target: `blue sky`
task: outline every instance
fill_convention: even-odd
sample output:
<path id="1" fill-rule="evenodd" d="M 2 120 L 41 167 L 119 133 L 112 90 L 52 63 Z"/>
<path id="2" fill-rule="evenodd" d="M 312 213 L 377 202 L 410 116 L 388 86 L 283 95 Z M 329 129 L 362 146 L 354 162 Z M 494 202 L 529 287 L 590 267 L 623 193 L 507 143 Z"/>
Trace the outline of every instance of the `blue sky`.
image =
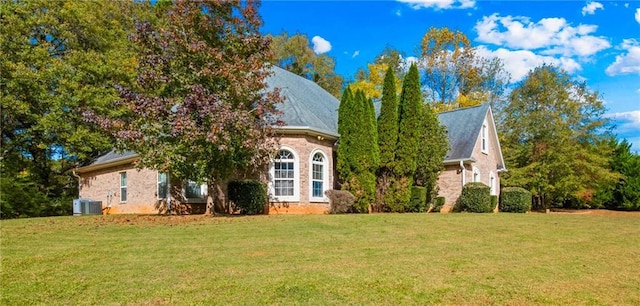
<path id="1" fill-rule="evenodd" d="M 521 81 L 529 70 L 543 63 L 557 64 L 580 80 L 585 80 L 590 88 L 599 92 L 608 109 L 607 116 L 614 120 L 618 137 L 627 139 L 634 144 L 632 149 L 640 153 L 640 1 L 509 1 L 437 0 L 361 1 L 273 1 L 265 0 L 260 10 L 264 22 L 263 33 L 280 34 L 283 30 L 290 34 L 303 33 L 313 40 L 315 53 L 326 53 L 336 60 L 336 72 L 347 79 L 352 79 L 358 69 L 371 62 L 387 45 L 405 52 L 407 57 L 418 55 L 421 39 L 430 27 L 446 27 L 464 32 L 483 57 L 502 57 L 514 83 Z"/>

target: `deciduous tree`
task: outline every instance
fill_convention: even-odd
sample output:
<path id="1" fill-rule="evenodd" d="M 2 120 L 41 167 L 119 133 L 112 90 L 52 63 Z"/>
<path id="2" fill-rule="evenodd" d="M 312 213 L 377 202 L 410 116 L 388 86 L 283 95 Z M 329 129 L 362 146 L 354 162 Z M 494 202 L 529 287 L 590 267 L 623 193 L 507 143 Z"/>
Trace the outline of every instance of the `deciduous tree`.
<path id="1" fill-rule="evenodd" d="M 276 117 L 275 104 L 281 100 L 277 91 L 267 93 L 265 79 L 269 75 L 268 62 L 270 58 L 269 40 L 260 34 L 259 29 L 262 22 L 259 16 L 257 2 L 224 1 L 176 1 L 160 11 L 162 20 L 158 27 L 148 22 L 139 22 L 133 40 L 141 51 L 138 60 L 138 72 L 137 87 L 119 87 L 120 99 L 114 104 L 122 110 L 121 116 L 100 117 L 94 114 L 87 114 L 104 128 L 111 130 L 118 139 L 118 148 L 133 150 L 141 156 L 139 165 L 171 173 L 179 178 L 203 182 L 208 185 L 208 209 L 215 202 L 216 211 L 225 208 L 222 184 L 232 175 L 237 176 L 250 171 L 262 172 L 273 155 L 276 146 L 272 131 Z"/>
<path id="2" fill-rule="evenodd" d="M 509 103 L 503 110 L 504 121 L 499 127 L 503 139 L 502 143 L 509 170 L 503 182 L 506 186 L 520 186 L 531 190 L 538 208 L 545 208 L 554 205 L 562 205 L 575 198 L 586 197 L 597 189 L 599 185 L 615 180 L 617 176 L 608 169 L 611 152 L 604 152 L 596 144 L 602 140 L 607 123 L 603 116 L 605 109 L 598 93 L 590 90 L 586 84 L 575 81 L 564 71 L 550 65 L 543 65 L 532 70 L 525 79 L 511 93 Z"/>

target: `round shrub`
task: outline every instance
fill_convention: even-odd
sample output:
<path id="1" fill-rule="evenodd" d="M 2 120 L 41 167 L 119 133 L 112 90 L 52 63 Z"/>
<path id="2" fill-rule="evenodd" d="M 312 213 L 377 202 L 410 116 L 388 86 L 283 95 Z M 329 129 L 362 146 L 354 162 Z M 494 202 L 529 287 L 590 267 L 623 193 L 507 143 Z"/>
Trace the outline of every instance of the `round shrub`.
<path id="1" fill-rule="evenodd" d="M 355 196 L 348 191 L 344 190 L 328 190 L 324 192 L 330 200 L 330 214 L 337 214 L 353 212 L 354 208 Z"/>
<path id="2" fill-rule="evenodd" d="M 243 214 L 251 215 L 264 213 L 268 203 L 268 199 L 266 187 L 262 182 L 255 180 L 240 180 L 238 181 L 233 181 L 229 182 L 228 187 L 229 200 L 231 201 L 233 209 Z"/>
<path id="3" fill-rule="evenodd" d="M 476 182 L 466 184 L 463 188 L 462 193 L 457 203 L 455 211 L 473 212 L 476 213 L 487 213 L 493 211 L 493 207 L 491 207 L 490 191 L 490 187 L 482 183 Z"/>
<path id="4" fill-rule="evenodd" d="M 531 210 L 532 204 L 532 197 L 531 193 L 527 190 L 523 188 L 517 187 L 506 187 L 502 189 L 500 199 L 499 210 L 503 212 L 523 213 Z"/>

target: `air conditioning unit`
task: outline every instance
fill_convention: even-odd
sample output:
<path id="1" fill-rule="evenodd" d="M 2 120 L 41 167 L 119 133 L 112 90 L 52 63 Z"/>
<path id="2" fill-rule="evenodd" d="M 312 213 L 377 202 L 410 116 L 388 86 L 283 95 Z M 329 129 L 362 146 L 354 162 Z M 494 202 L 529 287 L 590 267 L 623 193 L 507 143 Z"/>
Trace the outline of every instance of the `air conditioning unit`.
<path id="1" fill-rule="evenodd" d="M 97 215 L 102 214 L 102 203 L 103 202 L 89 199 L 80 198 L 73 200 L 73 212 L 74 216 L 85 215 Z"/>

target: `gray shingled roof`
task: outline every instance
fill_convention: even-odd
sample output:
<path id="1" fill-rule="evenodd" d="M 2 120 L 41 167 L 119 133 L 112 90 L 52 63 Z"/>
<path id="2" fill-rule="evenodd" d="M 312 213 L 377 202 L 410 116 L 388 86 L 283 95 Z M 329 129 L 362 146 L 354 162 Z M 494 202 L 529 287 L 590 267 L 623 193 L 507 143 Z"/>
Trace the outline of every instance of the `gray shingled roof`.
<path id="1" fill-rule="evenodd" d="M 277 87 L 281 89 L 281 95 L 285 97 L 285 102 L 276 107 L 283 113 L 280 119 L 284 121 L 286 126 L 291 127 L 307 127 L 314 130 L 332 134 L 337 136 L 337 125 L 339 101 L 334 97 L 315 83 L 309 80 L 278 67 L 272 67 L 273 73 L 267 80 L 269 91 Z"/>
<path id="2" fill-rule="evenodd" d="M 270 91 L 277 87 L 281 89 L 281 95 L 285 97 L 285 101 L 276 107 L 284 114 L 279 118 L 285 122 L 285 126 L 295 128 L 306 128 L 332 135 L 337 136 L 337 124 L 339 101 L 329 93 L 313 82 L 276 66 L 272 66 L 273 74 L 266 80 L 268 91 Z M 90 165 L 96 165 L 119 160 L 137 155 L 132 151 L 126 151 L 122 153 L 112 151 L 94 160 Z"/>
<path id="3" fill-rule="evenodd" d="M 466 108 L 440 113 L 439 118 L 440 123 L 446 127 L 449 139 L 450 148 L 445 158 L 445 161 L 451 160 L 470 159 L 472 155 L 475 144 L 486 115 L 489 109 L 489 104 L 485 103 L 478 106 Z"/>

